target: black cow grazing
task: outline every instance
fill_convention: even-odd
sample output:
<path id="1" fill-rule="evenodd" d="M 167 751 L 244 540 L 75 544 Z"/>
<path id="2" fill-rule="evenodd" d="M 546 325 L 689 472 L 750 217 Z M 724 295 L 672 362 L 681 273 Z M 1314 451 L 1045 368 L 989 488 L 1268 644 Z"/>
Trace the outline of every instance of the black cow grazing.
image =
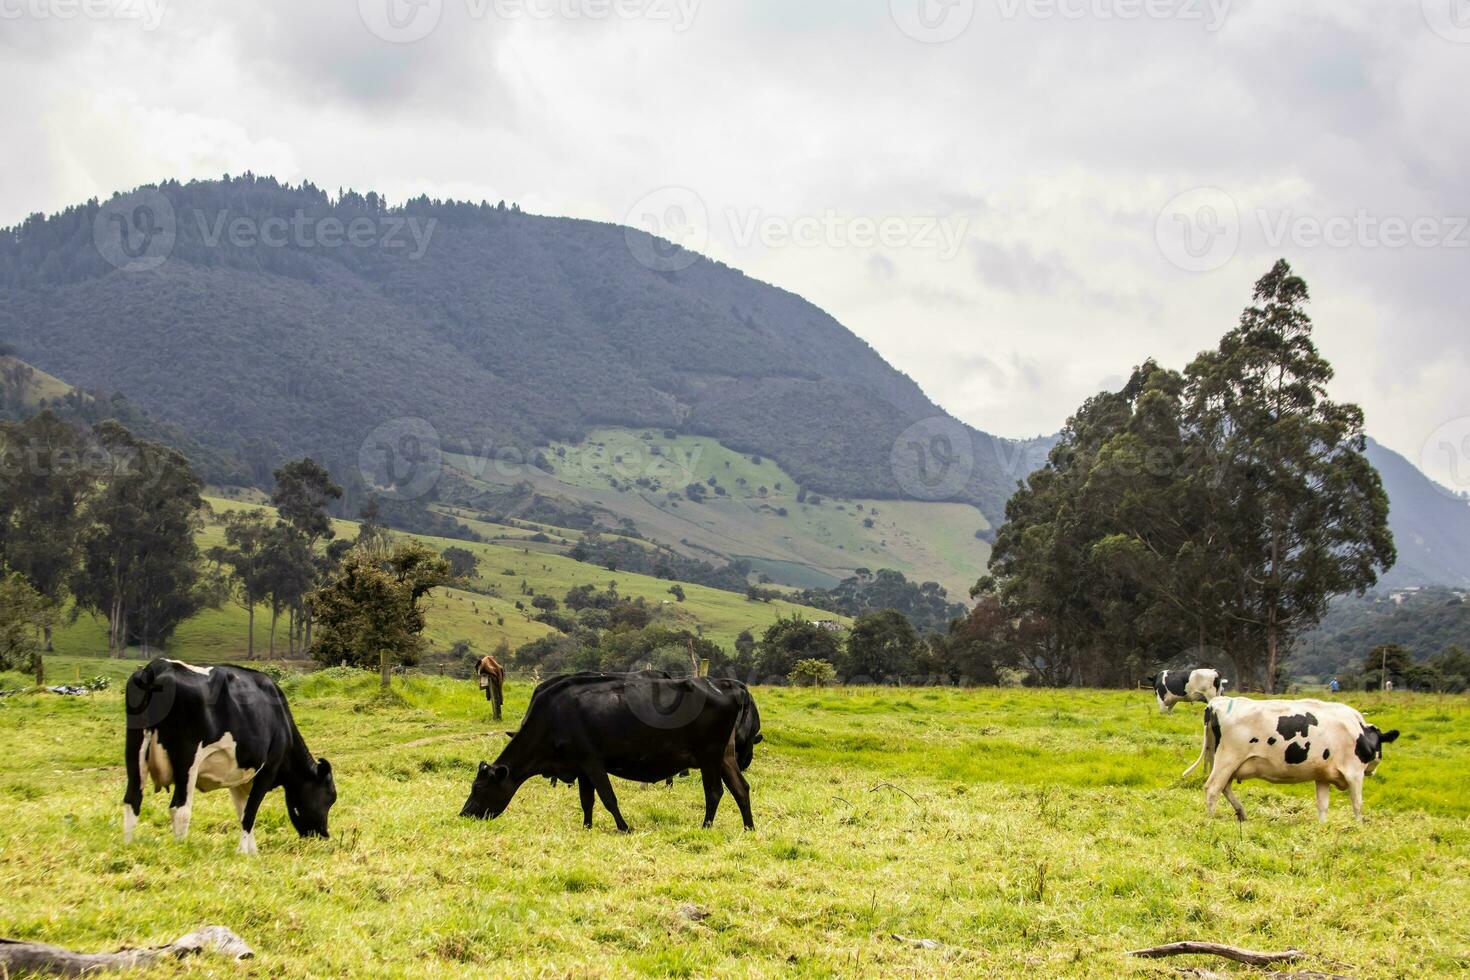
<path id="1" fill-rule="evenodd" d="M 460 815 L 479 818 L 499 817 L 524 782 L 539 775 L 578 785 L 586 828 L 591 826 L 595 792 L 623 832 L 630 830 L 619 809 L 609 776 L 650 783 L 668 780 L 683 769 L 700 769 L 706 800 L 705 827 L 711 826 L 725 787 L 734 795 L 746 828 L 753 829 L 748 787 L 740 762 L 754 753 L 742 751 L 739 731 L 744 720 L 751 750 L 761 739 L 758 714 L 748 690 L 740 682 L 697 678 L 676 679 L 645 674 L 578 674 L 555 678 L 537 687 L 519 730 L 493 765 L 482 762 Z"/>
<path id="2" fill-rule="evenodd" d="M 258 809 L 266 793 L 279 786 L 284 789 L 289 818 L 301 836 L 328 837 L 328 813 L 337 796 L 330 763 L 312 756 L 294 722 L 283 693 L 273 679 L 257 671 L 231 666 L 200 667 L 159 657 L 135 672 L 128 681 L 126 693 L 127 728 L 125 758 L 128 781 L 124 801 L 124 839 L 130 842 L 141 810 L 144 770 L 150 774 L 156 791 L 172 786 L 171 810 L 174 833 L 179 840 L 187 836 L 195 793 L 229 788 L 241 825 L 240 854 L 257 854 L 253 830 Z"/>

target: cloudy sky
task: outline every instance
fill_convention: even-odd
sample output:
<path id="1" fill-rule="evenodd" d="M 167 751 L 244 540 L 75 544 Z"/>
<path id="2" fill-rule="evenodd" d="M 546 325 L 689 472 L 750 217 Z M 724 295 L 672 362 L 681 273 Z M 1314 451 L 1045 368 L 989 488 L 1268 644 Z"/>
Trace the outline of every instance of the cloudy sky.
<path id="1" fill-rule="evenodd" d="M 1254 280 L 1282 255 L 1310 282 L 1319 345 L 1339 371 L 1333 394 L 1366 407 L 1371 434 L 1460 488 L 1470 488 L 1470 227 L 1470 111 L 1470 0 L 666 0 L 0 0 L 0 128 L 0 225 L 144 183 L 247 171 L 388 194 L 513 200 L 529 211 L 641 224 L 807 297 L 833 313 L 952 412 L 986 430 L 1016 437 L 1054 431 L 1085 396 L 1117 382 L 1146 355 L 1179 366 L 1233 325 Z"/>

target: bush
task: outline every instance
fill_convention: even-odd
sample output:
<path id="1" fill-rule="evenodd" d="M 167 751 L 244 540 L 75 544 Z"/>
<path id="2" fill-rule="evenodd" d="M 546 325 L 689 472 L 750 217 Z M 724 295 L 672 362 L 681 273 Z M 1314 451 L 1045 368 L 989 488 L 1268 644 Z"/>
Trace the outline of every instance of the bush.
<path id="1" fill-rule="evenodd" d="M 836 671 L 832 664 L 825 660 L 815 659 L 804 659 L 797 662 L 791 670 L 789 677 L 792 682 L 799 683 L 808 679 L 813 686 L 820 686 L 836 678 Z"/>

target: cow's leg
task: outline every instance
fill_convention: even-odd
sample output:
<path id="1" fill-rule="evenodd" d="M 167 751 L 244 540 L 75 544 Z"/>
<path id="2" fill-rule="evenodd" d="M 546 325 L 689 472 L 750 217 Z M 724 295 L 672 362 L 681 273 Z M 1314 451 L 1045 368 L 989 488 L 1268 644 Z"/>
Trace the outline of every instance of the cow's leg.
<path id="1" fill-rule="evenodd" d="M 1218 799 L 1222 792 L 1229 794 L 1229 786 L 1235 767 L 1232 761 L 1224 758 L 1217 758 L 1204 787 L 1207 815 L 1212 818 L 1215 816 Z"/>
<path id="2" fill-rule="evenodd" d="M 735 799 L 741 813 L 745 829 L 754 830 L 753 821 L 749 798 L 749 785 L 740 770 L 736 756 L 733 732 L 727 745 L 721 763 L 721 773 L 724 783 Z"/>
<path id="3" fill-rule="evenodd" d="M 177 840 L 184 840 L 187 836 L 191 819 L 196 780 L 203 755 L 201 742 L 197 747 L 177 753 L 169 752 L 175 777 L 171 802 L 172 827 Z"/>
<path id="4" fill-rule="evenodd" d="M 598 767 L 587 770 L 582 778 L 588 779 L 595 789 L 605 808 L 610 812 L 614 819 L 619 832 L 628 833 L 630 829 L 620 812 L 614 791 L 607 772 Z"/>
<path id="5" fill-rule="evenodd" d="M 1362 797 L 1363 787 L 1363 776 L 1359 774 L 1356 778 L 1348 777 L 1348 790 L 1355 817 L 1358 821 L 1362 820 L 1363 801 Z"/>
<path id="6" fill-rule="evenodd" d="M 241 837 L 238 853 L 245 854 L 252 854 L 256 853 L 253 837 L 253 832 L 246 832 L 243 828 L 245 811 L 248 803 L 248 799 L 254 785 L 253 781 L 238 786 L 230 787 L 230 794 L 237 813 L 237 819 L 241 824 L 242 828 Z"/>
<path id="7" fill-rule="evenodd" d="M 258 853 L 253 831 L 259 808 L 269 787 L 274 781 L 274 770 L 270 773 L 258 772 L 249 785 L 248 790 L 242 799 L 236 794 L 240 788 L 232 789 L 232 796 L 235 800 L 240 819 L 242 835 L 238 853 L 253 855 Z"/>
<path id="8" fill-rule="evenodd" d="M 125 844 L 131 842 L 140 813 L 142 798 L 142 772 L 145 764 L 143 757 L 147 747 L 146 733 L 142 728 L 132 725 L 131 721 L 125 737 L 125 766 L 127 774 L 127 783 L 123 804 L 123 831 Z"/>
<path id="9" fill-rule="evenodd" d="M 706 805 L 705 818 L 702 827 L 707 828 L 712 826 L 718 807 L 724 792 L 721 780 L 721 762 L 702 765 L 701 770 Z"/>
<path id="10" fill-rule="evenodd" d="M 578 777 L 577 782 L 584 819 L 584 828 L 591 829 L 593 820 L 594 800 L 594 787 L 590 780 L 584 775 Z"/>
<path id="11" fill-rule="evenodd" d="M 1326 823 L 1328 819 L 1328 812 L 1330 801 L 1330 784 L 1325 782 L 1316 782 L 1316 799 L 1319 818 L 1319 823 Z"/>
<path id="12" fill-rule="evenodd" d="M 1243 806 L 1235 794 L 1228 780 L 1224 788 L 1224 794 L 1235 812 L 1237 820 L 1243 822 L 1246 818 Z"/>

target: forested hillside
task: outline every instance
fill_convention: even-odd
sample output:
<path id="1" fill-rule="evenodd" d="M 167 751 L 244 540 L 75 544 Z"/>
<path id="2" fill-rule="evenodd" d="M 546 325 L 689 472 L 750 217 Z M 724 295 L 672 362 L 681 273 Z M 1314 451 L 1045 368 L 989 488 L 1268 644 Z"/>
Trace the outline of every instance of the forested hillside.
<path id="1" fill-rule="evenodd" d="M 905 497 L 890 461 L 896 439 L 913 422 L 945 415 L 912 383 L 834 319 L 804 300 L 707 259 L 690 256 L 687 268 L 662 272 L 638 262 L 639 232 L 587 221 L 532 216 L 512 207 L 418 200 L 390 210 L 376 194 L 329 194 L 308 184 L 293 188 L 249 175 L 223 181 L 160 184 L 174 237 L 161 265 L 143 272 L 114 268 L 93 241 L 101 205 L 95 200 L 50 217 L 36 216 L 0 237 L 0 337 L 36 366 L 86 388 L 126 392 L 139 406 L 245 461 L 261 483 L 281 460 L 308 454 L 325 460 L 340 480 L 351 481 L 363 442 L 380 423 L 399 418 L 426 419 L 446 448 L 478 454 L 510 447 L 529 451 L 554 439 L 575 440 L 594 424 L 649 426 L 715 436 L 736 450 L 765 453 L 812 491 L 855 497 Z M 946 494 L 997 518 L 1019 475 L 1018 447 L 969 429 L 975 461 L 968 481 Z M 367 244 L 324 244 L 327 221 L 365 223 Z M 278 244 L 264 242 L 271 224 L 295 229 Z"/>
<path id="2" fill-rule="evenodd" d="M 1320 675 L 1360 668 L 1370 651 L 1386 643 L 1402 646 L 1415 661 L 1423 662 L 1454 647 L 1470 651 L 1470 597 L 1463 591 L 1444 589 L 1418 589 L 1393 592 L 1375 592 L 1362 597 L 1345 596 L 1334 601 L 1328 614 L 1319 627 L 1299 638 L 1291 666 L 1297 674 Z"/>

